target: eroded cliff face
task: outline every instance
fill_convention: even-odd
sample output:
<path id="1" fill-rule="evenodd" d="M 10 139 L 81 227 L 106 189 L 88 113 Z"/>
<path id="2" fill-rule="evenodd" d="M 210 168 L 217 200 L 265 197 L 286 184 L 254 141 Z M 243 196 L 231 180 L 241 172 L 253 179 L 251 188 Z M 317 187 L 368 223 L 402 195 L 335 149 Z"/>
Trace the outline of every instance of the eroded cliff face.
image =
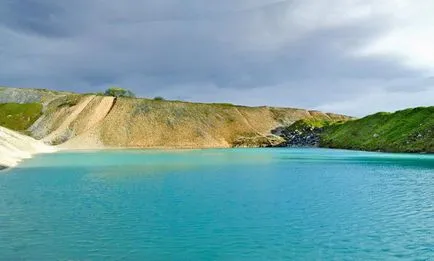
<path id="1" fill-rule="evenodd" d="M 255 147 L 276 146 L 280 138 L 272 135 L 270 131 L 280 126 L 287 126 L 300 119 L 337 120 L 346 120 L 345 116 L 301 109 L 264 107 L 249 107 L 226 104 L 208 104 L 171 101 L 159 101 L 147 99 L 123 98 L 65 93 L 51 93 L 42 96 L 44 105 L 43 114 L 29 129 L 31 136 L 48 144 L 77 149 L 116 147 L 129 148 L 211 148 L 240 146 L 241 147 Z M 27 100 L 16 94 L 15 100 Z M 31 101 L 35 103 L 34 92 L 31 92 L 32 97 Z M 23 93 L 16 91 L 12 93 Z"/>
<path id="2" fill-rule="evenodd" d="M 12 167 L 18 164 L 22 159 L 29 158 L 34 154 L 39 153 L 44 153 L 53 152 L 56 150 L 54 148 L 46 145 L 41 141 L 36 140 L 30 137 L 26 136 L 14 131 L 1 127 L 0 128 L 0 170 L 8 167 Z"/>
<path id="3" fill-rule="evenodd" d="M 33 135 L 47 143 L 55 145 L 61 144 L 65 147 L 74 148 L 125 147 L 136 148 L 208 148 L 240 146 L 255 146 L 256 143 L 239 144 L 244 137 L 248 137 L 250 141 L 254 139 L 263 140 L 265 145 L 268 140 L 273 140 L 270 131 L 280 125 L 288 125 L 297 120 L 304 118 L 313 118 L 335 120 L 344 119 L 344 116 L 314 112 L 298 109 L 288 109 L 265 107 L 246 107 L 223 104 L 205 104 L 169 101 L 158 101 L 143 99 L 117 98 L 88 95 L 79 97 L 75 103 L 66 106 L 54 101 L 48 105 L 46 112 L 30 129 Z"/>

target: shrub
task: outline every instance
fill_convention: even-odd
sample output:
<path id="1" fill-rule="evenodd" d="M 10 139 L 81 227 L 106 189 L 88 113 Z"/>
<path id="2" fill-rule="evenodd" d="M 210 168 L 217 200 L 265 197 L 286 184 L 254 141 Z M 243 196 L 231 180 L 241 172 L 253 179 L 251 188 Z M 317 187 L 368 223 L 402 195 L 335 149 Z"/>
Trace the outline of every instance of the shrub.
<path id="1" fill-rule="evenodd" d="M 78 104 L 80 100 L 81 97 L 78 95 L 72 94 L 74 95 L 68 95 L 64 97 L 58 98 L 60 99 L 54 100 L 58 103 L 57 106 L 58 108 L 65 107 L 72 107 Z"/>
<path id="2" fill-rule="evenodd" d="M 121 88 L 116 87 L 112 87 L 108 89 L 104 92 L 104 95 L 108 96 L 119 97 L 123 97 L 134 98 L 135 96 L 135 94 L 129 90 Z"/>
<path id="3" fill-rule="evenodd" d="M 162 98 L 164 97 L 158 96 L 154 98 L 154 100 L 159 101 L 163 101 L 166 99 Z"/>
<path id="4" fill-rule="evenodd" d="M 230 103 L 213 103 L 213 105 L 221 106 L 226 107 L 231 107 L 236 106 L 234 104 Z"/>

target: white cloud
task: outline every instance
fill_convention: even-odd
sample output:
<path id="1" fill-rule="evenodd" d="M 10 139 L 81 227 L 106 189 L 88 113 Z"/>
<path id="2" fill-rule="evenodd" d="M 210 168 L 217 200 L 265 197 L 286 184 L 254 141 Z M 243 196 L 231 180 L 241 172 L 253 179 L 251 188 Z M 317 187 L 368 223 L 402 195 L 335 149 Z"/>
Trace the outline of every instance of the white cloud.
<path id="1" fill-rule="evenodd" d="M 399 57 L 405 65 L 417 68 L 426 69 L 434 73 L 434 1 L 428 0 L 402 0 L 400 1 L 384 1 L 389 4 L 383 6 L 383 12 L 389 17 L 391 29 L 381 37 L 367 46 L 358 53 L 361 55 L 393 55 Z"/>
<path id="2" fill-rule="evenodd" d="M 338 113 L 342 113 L 361 117 L 370 114 L 381 111 L 393 112 L 394 111 L 407 108 L 423 106 L 433 106 L 434 86 L 433 87 L 415 92 L 387 92 L 382 89 L 372 90 L 356 98 L 351 99 L 339 102 L 337 102 L 321 105 L 315 109 L 326 111 L 332 111 Z"/>
<path id="3" fill-rule="evenodd" d="M 434 104 L 429 85 L 423 80 L 431 76 L 434 64 L 434 2 L 430 0 L 226 0 L 206 2 L 199 0 L 165 0 L 153 1 L 127 0 L 123 1 L 109 0 L 91 1 L 41 0 L 37 1 L 0 1 L 0 85 L 40 87 L 86 91 L 100 90 L 113 83 L 128 88 L 143 96 L 161 95 L 170 98 L 179 97 L 194 101 L 231 102 L 239 104 L 315 108 L 355 115 L 361 115 L 379 110 L 393 110 L 399 107 Z"/>

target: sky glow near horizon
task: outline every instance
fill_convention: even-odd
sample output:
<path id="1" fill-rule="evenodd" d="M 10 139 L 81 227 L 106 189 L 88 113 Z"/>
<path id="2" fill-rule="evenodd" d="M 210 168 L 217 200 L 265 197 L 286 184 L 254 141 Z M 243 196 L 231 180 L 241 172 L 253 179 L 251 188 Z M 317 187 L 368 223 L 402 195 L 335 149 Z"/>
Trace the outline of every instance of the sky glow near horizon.
<path id="1" fill-rule="evenodd" d="M 19 87 L 36 87 L 83 92 L 101 91 L 112 85 L 128 88 L 143 97 L 161 96 L 171 99 L 206 102 L 228 102 L 246 105 L 263 105 L 308 108 L 359 116 L 378 111 L 392 111 L 408 107 L 434 105 L 434 2 L 427 0 L 307 0 L 289 1 L 267 0 L 225 0 L 215 1 L 193 0 L 166 0 L 152 1 L 130 0 L 121 1 L 109 0 L 5 0 L 0 2 L 0 85 Z"/>

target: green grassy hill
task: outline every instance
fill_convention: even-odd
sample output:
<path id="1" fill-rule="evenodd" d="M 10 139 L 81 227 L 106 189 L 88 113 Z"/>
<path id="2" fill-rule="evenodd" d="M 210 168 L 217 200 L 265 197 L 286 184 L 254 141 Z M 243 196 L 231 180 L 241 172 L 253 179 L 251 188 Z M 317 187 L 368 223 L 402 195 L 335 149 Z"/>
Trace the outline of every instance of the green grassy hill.
<path id="1" fill-rule="evenodd" d="M 392 113 L 377 113 L 358 120 L 349 121 L 343 124 L 330 126 L 325 129 L 321 136 L 321 147 L 364 150 L 373 151 L 402 152 L 421 152 L 434 153 L 434 107 L 421 107 L 416 108 L 403 110 Z"/>
<path id="2" fill-rule="evenodd" d="M 0 104 L 0 125 L 9 129 L 19 131 L 24 131 L 32 125 L 42 114 L 42 104 L 38 103 L 23 104 L 13 103 L 8 103 L 4 104 Z"/>

